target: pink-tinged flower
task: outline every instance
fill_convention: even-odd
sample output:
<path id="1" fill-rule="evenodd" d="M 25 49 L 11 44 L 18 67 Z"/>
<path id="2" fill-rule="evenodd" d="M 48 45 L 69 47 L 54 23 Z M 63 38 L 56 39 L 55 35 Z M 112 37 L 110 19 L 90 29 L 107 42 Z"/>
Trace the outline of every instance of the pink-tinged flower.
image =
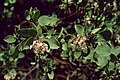
<path id="1" fill-rule="evenodd" d="M 45 43 L 38 40 L 34 40 L 36 41 L 33 41 L 33 43 L 30 47 L 30 49 L 33 49 L 33 52 L 36 53 L 43 53 L 48 50 L 48 45 Z"/>
<path id="2" fill-rule="evenodd" d="M 85 43 L 86 39 L 86 37 L 84 36 L 79 36 L 77 37 L 73 37 L 70 42 L 70 46 L 72 47 L 76 45 L 76 48 L 79 50 L 84 50 L 86 45 L 86 41 Z"/>

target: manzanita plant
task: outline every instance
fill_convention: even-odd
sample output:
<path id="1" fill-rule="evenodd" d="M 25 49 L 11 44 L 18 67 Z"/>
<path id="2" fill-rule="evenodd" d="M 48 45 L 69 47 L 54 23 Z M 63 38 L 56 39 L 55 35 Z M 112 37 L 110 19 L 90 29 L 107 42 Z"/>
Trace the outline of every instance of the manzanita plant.
<path id="1" fill-rule="evenodd" d="M 58 18 L 58 16 L 54 13 L 53 13 L 49 15 L 41 15 L 39 10 L 36 8 L 32 8 L 31 6 L 30 10 L 26 10 L 25 14 L 26 20 L 30 23 L 29 27 L 25 28 L 24 27 L 20 25 L 16 25 L 15 28 L 15 33 L 12 34 L 14 35 L 9 35 L 4 38 L 4 41 L 8 43 L 7 48 L 4 48 L 4 50 L 0 49 L 0 65 L 5 67 L 1 74 L 4 74 L 4 78 L 7 80 L 16 79 L 25 80 L 33 71 L 38 70 L 35 74 L 38 75 L 33 78 L 37 80 L 57 79 L 56 78 L 56 74 L 55 74 L 57 63 L 58 60 L 53 55 L 58 54 L 53 51 L 57 51 L 61 50 L 59 58 L 63 60 L 63 61 L 67 61 L 69 62 L 75 66 L 79 64 L 74 63 L 76 62 L 80 62 L 81 60 L 83 64 L 85 64 L 90 63 L 95 65 L 94 72 L 99 72 L 99 79 L 108 79 L 113 80 L 111 79 L 119 78 L 120 70 L 120 31 L 118 17 L 120 16 L 119 12 L 119 8 L 117 5 L 117 1 L 115 0 L 110 4 L 109 2 L 104 2 L 104 7 L 101 11 L 99 1 L 89 0 L 88 0 L 87 5 L 86 5 L 84 10 L 85 14 L 84 14 L 83 18 L 81 18 L 77 17 L 77 18 L 74 22 L 70 22 L 69 25 L 65 26 L 61 26 L 60 30 L 57 30 L 59 24 L 64 22 L 63 18 Z M 26 57 L 25 53 L 31 53 L 35 54 L 34 58 L 36 60 L 29 63 L 33 66 L 32 67 L 28 72 L 20 71 L 17 70 L 17 63 L 22 59 Z M 59 5 L 61 9 L 67 11 L 67 7 L 70 10 L 69 6 L 73 5 L 76 6 L 78 13 L 80 12 L 82 3 L 84 1 L 80 0 L 76 2 L 75 2 L 71 0 L 63 0 L 63 3 Z M 73 77 L 77 75 L 78 79 L 78 80 L 81 79 L 80 75 L 83 75 L 79 71 L 79 67 L 78 69 L 77 67 L 78 71 L 71 75 L 67 75 L 67 80 L 71 79 L 75 80 L 74 79 Z M 109 16 L 106 12 L 111 12 L 112 17 L 110 19 Z M 84 79 L 88 80 L 86 77 Z M 112 11 L 116 11 L 117 12 L 112 12 Z M 63 7 L 64 4 L 64 9 Z"/>

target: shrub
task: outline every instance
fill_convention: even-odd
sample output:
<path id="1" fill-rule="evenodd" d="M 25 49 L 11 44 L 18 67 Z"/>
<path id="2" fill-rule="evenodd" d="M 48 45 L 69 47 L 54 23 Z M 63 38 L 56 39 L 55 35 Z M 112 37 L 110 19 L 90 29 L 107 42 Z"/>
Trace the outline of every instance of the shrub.
<path id="1" fill-rule="evenodd" d="M 14 33 L 5 37 L 4 40 L 7 44 L 7 48 L 1 47 L 0 52 L 0 65 L 2 66 L 1 75 L 4 75 L 4 79 L 8 80 L 13 79 L 18 79 L 23 80 L 28 78 L 29 79 L 38 79 L 42 80 L 53 79 L 61 79 L 61 78 L 69 80 L 69 79 L 84 80 L 114 79 L 119 79 L 120 67 L 120 39 L 119 16 L 120 18 L 119 9 L 120 4 L 118 0 L 109 1 L 105 1 L 87 0 L 89 1 L 78 0 L 74 1 L 70 0 L 62 0 L 59 4 L 57 10 L 60 10 L 60 14 L 56 11 L 50 14 L 46 15 L 41 14 L 40 9 L 39 11 L 37 7 L 32 7 L 28 10 L 25 11 L 25 21 L 17 25 L 15 25 L 14 29 Z M 28 23 L 27 27 L 21 26 L 25 23 Z M 45 3 L 52 3 L 55 1 L 50 2 L 49 1 Z M 11 3 L 12 0 L 9 0 L 9 3 Z M 66 71 L 61 73 L 62 69 L 64 71 Z M 28 69 L 22 69 L 24 68 L 30 68 Z M 14 4 L 16 1 L 13 0 Z M 7 7 L 6 3 L 5 1 L 5 4 Z"/>

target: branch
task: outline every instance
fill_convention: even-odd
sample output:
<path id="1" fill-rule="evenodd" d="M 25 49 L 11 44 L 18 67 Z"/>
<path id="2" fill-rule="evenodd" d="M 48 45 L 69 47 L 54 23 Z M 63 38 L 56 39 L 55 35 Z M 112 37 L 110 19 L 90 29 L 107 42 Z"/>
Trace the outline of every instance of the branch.
<path id="1" fill-rule="evenodd" d="M 24 74 L 24 77 L 20 80 L 25 80 L 27 76 L 31 74 L 32 72 L 33 71 L 39 67 L 39 64 L 36 65 L 36 66 L 32 68 L 29 72 Z"/>

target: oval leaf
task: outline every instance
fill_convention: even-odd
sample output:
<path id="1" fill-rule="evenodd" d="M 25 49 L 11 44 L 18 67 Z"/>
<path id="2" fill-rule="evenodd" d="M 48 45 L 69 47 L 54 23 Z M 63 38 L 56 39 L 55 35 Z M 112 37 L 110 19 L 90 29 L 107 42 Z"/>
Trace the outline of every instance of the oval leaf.
<path id="1" fill-rule="evenodd" d="M 9 35 L 5 37 L 4 40 L 5 42 L 9 43 L 13 43 L 17 40 L 16 39 L 13 35 Z"/>
<path id="2" fill-rule="evenodd" d="M 47 16 L 41 16 L 38 20 L 38 21 L 41 26 L 45 26 L 50 24 L 51 21 L 49 17 Z"/>
<path id="3" fill-rule="evenodd" d="M 37 35 L 37 31 L 31 28 L 22 28 L 24 29 L 20 29 L 18 32 L 18 33 L 20 36 L 25 38 L 34 37 Z"/>
<path id="4" fill-rule="evenodd" d="M 75 29 L 78 34 L 81 35 L 84 33 L 84 28 L 79 25 L 75 25 Z"/>
<path id="5" fill-rule="evenodd" d="M 11 69 L 13 70 L 9 70 L 9 74 L 11 75 L 15 75 L 16 77 L 17 73 L 15 69 Z"/>
<path id="6" fill-rule="evenodd" d="M 101 28 L 95 28 L 97 29 L 93 29 L 91 33 L 94 34 L 98 32 Z"/>
<path id="7" fill-rule="evenodd" d="M 24 53 L 20 52 L 18 56 L 19 60 L 20 59 L 25 57 Z"/>
<path id="8" fill-rule="evenodd" d="M 96 51 L 98 55 L 105 56 L 110 56 L 111 52 L 111 48 L 106 44 L 102 44 L 104 45 L 99 45 L 96 47 Z"/>
<path id="9" fill-rule="evenodd" d="M 57 40 L 58 39 L 56 39 L 53 37 L 50 38 L 44 41 L 47 41 L 50 47 L 50 49 L 58 49 L 59 48 L 59 44 Z"/>
<path id="10" fill-rule="evenodd" d="M 53 26 L 56 24 L 59 19 L 56 17 L 58 16 L 53 14 L 50 18 L 51 18 L 51 20 L 50 25 Z"/>

